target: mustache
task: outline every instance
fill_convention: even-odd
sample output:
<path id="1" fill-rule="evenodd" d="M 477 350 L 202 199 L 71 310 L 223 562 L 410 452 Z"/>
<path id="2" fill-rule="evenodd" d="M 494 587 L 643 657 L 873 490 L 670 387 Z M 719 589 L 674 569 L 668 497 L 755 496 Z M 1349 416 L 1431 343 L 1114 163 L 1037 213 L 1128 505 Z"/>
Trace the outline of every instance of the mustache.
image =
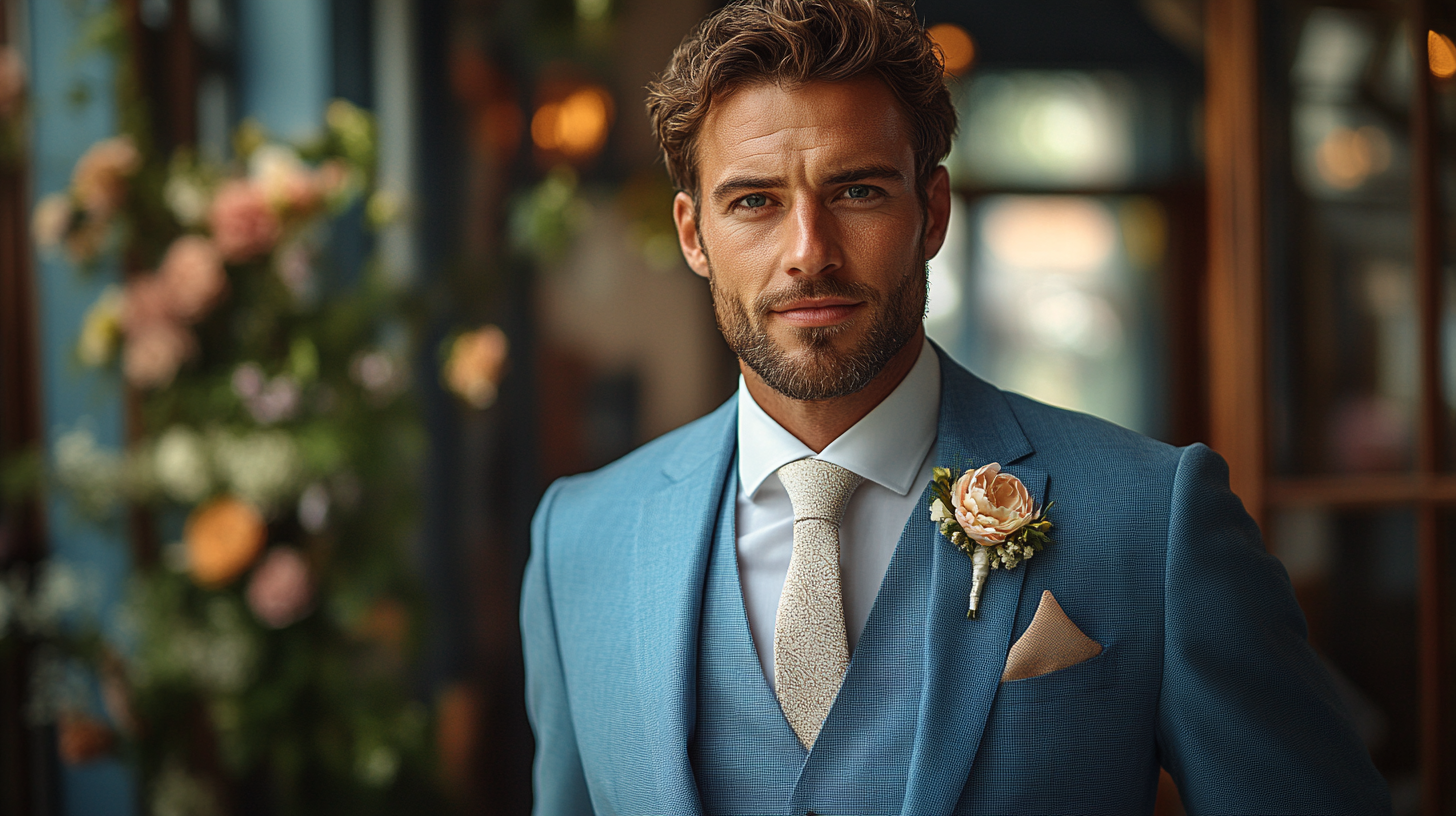
<path id="1" fill-rule="evenodd" d="M 790 286 L 777 290 L 764 292 L 755 297 L 752 306 L 755 313 L 761 316 L 801 299 L 836 297 L 864 301 L 872 304 L 878 302 L 880 295 L 878 291 L 866 284 L 841 280 L 834 277 L 819 277 L 821 278 L 800 279 Z"/>

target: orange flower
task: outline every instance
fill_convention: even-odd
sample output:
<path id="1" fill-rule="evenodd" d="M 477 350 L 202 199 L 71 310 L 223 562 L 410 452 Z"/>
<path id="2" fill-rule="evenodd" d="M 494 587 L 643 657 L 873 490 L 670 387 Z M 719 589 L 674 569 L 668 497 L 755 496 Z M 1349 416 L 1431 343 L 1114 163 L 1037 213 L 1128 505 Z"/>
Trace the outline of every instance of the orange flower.
<path id="1" fill-rule="evenodd" d="M 19 110 L 25 94 L 26 84 L 26 74 L 24 62 L 16 50 L 7 46 L 0 46 L 0 119 L 9 118 Z"/>
<path id="2" fill-rule="evenodd" d="M 503 375 L 507 357 L 508 343 L 504 332 L 495 325 L 487 325 L 477 330 L 460 334 L 452 344 L 444 372 L 444 379 L 449 388 L 473 407 L 480 409 L 490 406 L 495 400 L 499 383 Z"/>
<path id="3" fill-rule="evenodd" d="M 464 797 L 471 788 L 473 758 L 479 742 L 480 698 L 478 691 L 463 683 L 455 683 L 445 688 L 440 694 L 437 705 L 437 724 L 436 739 L 441 772 L 448 790 L 457 797 Z"/>
<path id="4" fill-rule="evenodd" d="M 114 745 L 114 735 L 112 731 L 94 718 L 80 714 L 62 714 L 57 723 L 57 749 L 64 763 L 72 766 L 79 765 L 95 760 L 108 753 Z"/>
<path id="5" fill-rule="evenodd" d="M 252 506 L 228 495 L 197 508 L 186 522 L 184 537 L 189 569 L 195 582 L 206 588 L 219 588 L 233 581 L 253 563 L 263 548 L 266 538 L 266 525 L 260 513 Z"/>
<path id="6" fill-rule="evenodd" d="M 376 642 L 393 651 L 402 651 L 408 637 L 410 624 L 408 613 L 403 604 L 395 599 L 386 598 L 375 602 L 369 609 L 359 623 L 356 630 L 359 636 Z"/>

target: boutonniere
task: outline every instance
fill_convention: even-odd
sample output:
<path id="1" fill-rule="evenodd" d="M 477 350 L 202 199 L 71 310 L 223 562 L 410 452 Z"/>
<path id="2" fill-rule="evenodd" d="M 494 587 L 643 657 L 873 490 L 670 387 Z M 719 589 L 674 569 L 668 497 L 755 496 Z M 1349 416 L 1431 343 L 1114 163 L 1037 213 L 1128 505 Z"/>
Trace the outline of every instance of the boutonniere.
<path id="1" fill-rule="evenodd" d="M 1015 475 L 1001 472 L 1000 464 L 994 462 L 977 469 L 968 469 L 952 483 L 952 469 L 935 467 L 931 484 L 930 517 L 947 539 L 971 558 L 973 567 L 967 618 L 977 618 L 982 590 L 990 569 L 1013 569 L 1052 541 L 1047 534 L 1053 526 L 1046 516 L 1054 503 L 1049 503 L 1038 511 L 1025 486 Z"/>

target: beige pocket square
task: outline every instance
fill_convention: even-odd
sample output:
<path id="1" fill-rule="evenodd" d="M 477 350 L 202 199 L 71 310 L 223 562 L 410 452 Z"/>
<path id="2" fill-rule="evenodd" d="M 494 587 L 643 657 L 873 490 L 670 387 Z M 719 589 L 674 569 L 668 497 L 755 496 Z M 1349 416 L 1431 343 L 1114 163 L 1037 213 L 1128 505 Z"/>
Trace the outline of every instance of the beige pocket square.
<path id="1" fill-rule="evenodd" d="M 1049 590 L 1044 590 L 1038 608 L 1030 625 L 1010 649 L 1001 681 L 1005 682 L 1036 677 L 1070 667 L 1095 657 L 1102 652 L 1102 645 L 1086 636 L 1066 615 Z"/>

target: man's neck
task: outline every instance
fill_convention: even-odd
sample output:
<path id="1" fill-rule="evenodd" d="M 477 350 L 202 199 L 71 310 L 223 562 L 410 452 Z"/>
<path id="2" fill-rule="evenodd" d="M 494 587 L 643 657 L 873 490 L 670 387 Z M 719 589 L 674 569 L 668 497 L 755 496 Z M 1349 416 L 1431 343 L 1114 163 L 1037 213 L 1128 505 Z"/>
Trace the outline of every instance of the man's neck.
<path id="1" fill-rule="evenodd" d="M 866 387 L 855 393 L 829 400 L 809 401 L 792 399 L 772 389 L 751 369 L 740 361 L 740 367 L 749 392 L 765 413 L 817 454 L 870 412 L 900 384 L 916 363 L 923 345 L 924 327 L 891 358 L 884 368 Z"/>

